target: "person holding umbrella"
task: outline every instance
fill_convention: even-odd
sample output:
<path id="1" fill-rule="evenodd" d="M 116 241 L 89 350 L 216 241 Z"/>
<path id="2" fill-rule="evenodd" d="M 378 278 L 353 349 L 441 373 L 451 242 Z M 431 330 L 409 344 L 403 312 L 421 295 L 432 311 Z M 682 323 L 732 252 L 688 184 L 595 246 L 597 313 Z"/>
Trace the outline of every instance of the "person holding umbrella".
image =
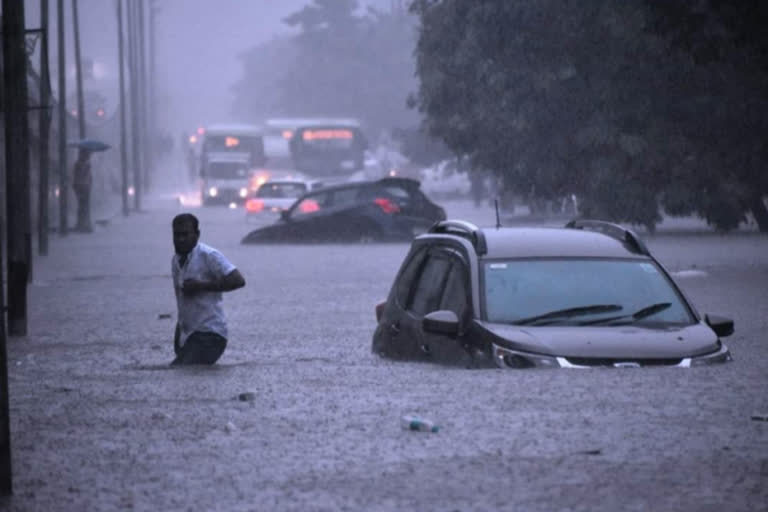
<path id="1" fill-rule="evenodd" d="M 77 203 L 77 218 L 76 225 L 74 229 L 77 232 L 89 233 L 93 231 L 93 227 L 91 221 L 91 208 L 90 200 L 92 185 L 92 180 L 90 156 L 93 152 L 100 151 L 104 151 L 112 147 L 105 143 L 92 139 L 84 139 L 77 142 L 70 144 L 78 148 L 78 156 L 73 169 L 73 180 L 72 184 Z"/>
<path id="2" fill-rule="evenodd" d="M 90 196 L 92 183 L 91 166 L 90 159 L 91 151 L 82 147 L 80 147 L 73 171 L 73 181 L 72 185 L 77 201 L 77 221 L 74 230 L 78 232 L 89 233 L 94 230 L 91 223 L 90 200 Z"/>

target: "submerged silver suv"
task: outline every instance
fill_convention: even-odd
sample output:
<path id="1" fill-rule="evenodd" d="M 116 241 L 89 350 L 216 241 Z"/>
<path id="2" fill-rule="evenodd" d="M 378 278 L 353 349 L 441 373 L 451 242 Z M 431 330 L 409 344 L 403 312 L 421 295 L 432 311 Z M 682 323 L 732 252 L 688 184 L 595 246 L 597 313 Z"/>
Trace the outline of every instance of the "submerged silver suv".
<path id="1" fill-rule="evenodd" d="M 701 316 L 636 234 L 618 225 L 600 221 L 572 221 L 563 228 L 480 228 L 464 221 L 448 220 L 436 223 L 429 232 L 414 239 L 386 301 L 376 306 L 377 325 L 371 347 L 376 354 L 396 358 L 416 358 L 475 366 L 494 366 L 506 368 L 557 367 L 635 367 L 657 365 L 687 367 L 730 361 L 732 355 L 720 339 L 733 333 L 733 320 L 710 315 Z"/>

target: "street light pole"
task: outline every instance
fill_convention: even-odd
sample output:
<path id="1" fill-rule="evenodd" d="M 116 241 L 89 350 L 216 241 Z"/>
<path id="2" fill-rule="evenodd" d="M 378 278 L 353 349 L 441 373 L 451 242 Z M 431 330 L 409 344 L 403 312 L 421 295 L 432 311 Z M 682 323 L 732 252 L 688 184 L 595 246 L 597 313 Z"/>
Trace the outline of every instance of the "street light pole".
<path id="1" fill-rule="evenodd" d="M 78 10 L 78 0 L 72 0 L 73 29 L 74 33 L 75 53 L 76 82 L 77 96 L 77 105 L 78 113 L 77 113 L 79 132 L 79 137 L 82 141 L 86 136 L 86 125 L 83 87 L 82 78 L 81 56 L 80 47 L 79 21 Z"/>
<path id="2" fill-rule="evenodd" d="M 139 83 L 137 76 L 137 56 L 136 25 L 137 21 L 136 2 L 127 2 L 128 34 L 129 56 L 128 60 L 129 64 L 129 72 L 131 115 L 131 132 L 133 175 L 134 181 L 133 185 L 134 189 L 134 208 L 137 212 L 141 210 L 142 179 L 140 145 L 139 110 L 139 97 L 138 93 Z"/>
<path id="3" fill-rule="evenodd" d="M 138 73 L 140 101 L 141 130 L 142 164 L 144 172 L 143 179 L 144 192 L 148 192 L 150 187 L 151 170 L 149 142 L 153 139 L 148 135 L 152 128 L 148 124 L 148 104 L 146 52 L 145 35 L 145 31 L 146 19 L 144 11 L 145 0 L 137 0 L 138 18 L 138 53 L 139 57 L 138 64 L 139 69 Z"/>

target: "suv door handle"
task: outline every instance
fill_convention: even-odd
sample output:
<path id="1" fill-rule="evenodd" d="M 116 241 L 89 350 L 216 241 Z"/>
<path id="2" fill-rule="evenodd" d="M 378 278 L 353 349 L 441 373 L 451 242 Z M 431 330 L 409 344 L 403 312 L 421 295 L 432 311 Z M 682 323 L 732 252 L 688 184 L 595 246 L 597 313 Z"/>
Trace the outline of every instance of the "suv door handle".
<path id="1" fill-rule="evenodd" d="M 398 322 L 394 322 L 390 324 L 390 331 L 391 331 L 393 335 L 395 335 L 399 334 L 401 330 L 400 327 L 400 323 Z"/>

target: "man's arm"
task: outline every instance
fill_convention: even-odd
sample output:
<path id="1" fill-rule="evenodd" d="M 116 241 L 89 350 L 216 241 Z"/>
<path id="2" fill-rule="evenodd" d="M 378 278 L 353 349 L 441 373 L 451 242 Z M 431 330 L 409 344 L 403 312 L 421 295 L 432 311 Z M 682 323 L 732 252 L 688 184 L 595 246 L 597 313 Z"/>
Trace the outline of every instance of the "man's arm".
<path id="1" fill-rule="evenodd" d="M 188 294 L 204 291 L 215 292 L 226 292 L 235 290 L 245 286 L 245 281 L 238 269 L 235 269 L 221 279 L 210 281 L 200 281 L 192 279 L 188 279 L 184 281 L 182 289 L 183 293 Z"/>
<path id="2" fill-rule="evenodd" d="M 220 289 L 218 290 L 223 292 L 236 290 L 245 286 L 245 280 L 241 273 L 236 269 L 232 270 L 232 271 L 219 281 Z"/>

